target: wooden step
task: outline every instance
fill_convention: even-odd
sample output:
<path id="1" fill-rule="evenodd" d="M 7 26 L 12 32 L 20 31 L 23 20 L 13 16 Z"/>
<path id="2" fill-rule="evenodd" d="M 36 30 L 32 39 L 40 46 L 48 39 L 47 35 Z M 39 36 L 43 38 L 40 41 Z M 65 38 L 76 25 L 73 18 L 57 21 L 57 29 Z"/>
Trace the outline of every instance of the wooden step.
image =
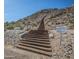
<path id="1" fill-rule="evenodd" d="M 49 32 L 46 30 L 32 30 L 28 32 L 30 33 L 37 32 L 37 33 L 41 32 L 45 33 L 43 32 Z"/>
<path id="2" fill-rule="evenodd" d="M 27 42 L 25 41 L 35 43 L 47 44 L 50 44 L 50 42 L 41 41 L 35 40 L 25 40 L 27 41 L 22 40 L 19 42 Z"/>
<path id="3" fill-rule="evenodd" d="M 27 36 L 24 38 L 30 38 L 28 37 L 33 38 L 39 38 L 50 39 L 48 37 L 44 37 L 43 35 L 43 37 L 31 36 Z"/>
<path id="4" fill-rule="evenodd" d="M 42 35 L 47 34 L 48 34 L 48 32 L 33 32 L 28 34 L 44 34 Z"/>
<path id="5" fill-rule="evenodd" d="M 47 37 L 31 37 L 27 36 L 29 37 L 23 37 L 23 39 L 30 39 L 28 38 L 34 39 L 32 38 L 36 39 L 34 38 L 39 39 L 50 39 Z"/>
<path id="6" fill-rule="evenodd" d="M 32 48 L 45 51 L 50 52 L 52 51 L 51 47 L 49 48 L 43 47 L 39 46 L 41 47 L 33 45 L 31 45 L 27 44 L 19 43 L 19 45 Z"/>
<path id="7" fill-rule="evenodd" d="M 39 37 L 44 36 L 45 36 L 49 37 L 48 33 L 46 34 L 40 34 L 36 33 L 38 34 L 32 33 L 34 34 L 27 33 L 29 34 L 24 34 L 20 37 L 29 36 L 41 36 Z"/>
<path id="8" fill-rule="evenodd" d="M 37 43 L 25 42 L 21 42 L 19 43 L 25 44 L 34 45 L 40 47 L 40 46 L 43 47 L 50 48 L 51 46 L 47 44 L 43 44 Z"/>
<path id="9" fill-rule="evenodd" d="M 25 36 L 32 36 L 43 37 L 49 37 L 49 35 L 45 34 L 47 35 L 41 35 L 43 34 L 39 35 L 33 34 L 29 34 Z"/>
<path id="10" fill-rule="evenodd" d="M 32 32 L 28 32 L 31 33 L 37 33 L 41 34 L 48 33 L 48 31 L 34 31 Z"/>
<path id="11" fill-rule="evenodd" d="M 28 33 L 30 34 L 39 35 L 37 34 L 41 35 L 45 35 L 49 33 Z"/>
<path id="12" fill-rule="evenodd" d="M 36 35 L 29 35 L 26 37 L 45 37 L 49 38 L 49 36 L 45 35 L 40 36 Z"/>
<path id="13" fill-rule="evenodd" d="M 23 39 L 19 41 L 28 41 L 26 40 L 33 41 L 44 42 L 49 42 L 49 40 L 47 39 L 41 39 L 33 38 L 29 38 L 27 39 Z"/>
<path id="14" fill-rule="evenodd" d="M 49 38 L 49 36 L 47 35 L 27 35 L 24 37 L 45 37 Z"/>
<path id="15" fill-rule="evenodd" d="M 41 42 L 43 43 L 36 41 L 38 42 L 32 41 L 19 41 L 23 43 L 29 42 L 30 43 L 42 44 L 47 45 L 51 43 L 49 42 L 50 43 L 45 43 Z"/>
<path id="16" fill-rule="evenodd" d="M 47 34 L 49 32 L 30 32 L 32 33 L 28 32 L 30 34 L 35 34 L 33 33 L 40 34 Z"/>
<path id="17" fill-rule="evenodd" d="M 15 46 L 20 49 L 26 50 L 32 52 L 44 55 L 51 57 L 52 57 L 52 52 L 48 52 L 36 49 L 32 48 L 19 45 Z"/>

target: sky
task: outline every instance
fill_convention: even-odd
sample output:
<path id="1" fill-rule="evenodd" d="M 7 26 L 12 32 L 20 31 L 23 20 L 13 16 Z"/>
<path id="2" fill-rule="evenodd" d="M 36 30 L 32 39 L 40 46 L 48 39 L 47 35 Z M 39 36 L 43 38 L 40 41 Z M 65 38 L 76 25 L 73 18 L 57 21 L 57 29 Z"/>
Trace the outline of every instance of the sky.
<path id="1" fill-rule="evenodd" d="M 5 0 L 4 3 L 4 10 L 5 8 L 4 12 L 5 14 L 4 15 L 5 19 L 5 23 L 7 20 L 8 22 L 15 21 L 16 21 L 22 18 L 30 15 L 34 13 L 43 9 L 54 8 L 63 8 L 71 6 L 73 3 L 74 5 L 74 0 Z"/>

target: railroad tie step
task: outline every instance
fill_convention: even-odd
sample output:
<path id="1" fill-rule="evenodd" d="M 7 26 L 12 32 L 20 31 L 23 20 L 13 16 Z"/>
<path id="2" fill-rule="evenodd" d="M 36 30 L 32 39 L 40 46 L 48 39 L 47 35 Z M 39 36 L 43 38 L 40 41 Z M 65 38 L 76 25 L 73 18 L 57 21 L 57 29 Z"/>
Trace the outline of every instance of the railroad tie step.
<path id="1" fill-rule="evenodd" d="M 47 42 L 43 41 L 33 40 L 28 40 L 24 41 L 22 40 L 19 42 L 26 42 L 37 43 L 46 44 L 50 44 L 50 42 L 48 40 Z"/>
<path id="2" fill-rule="evenodd" d="M 22 45 L 17 45 L 16 47 L 20 49 L 21 49 L 32 52 L 40 54 L 47 56 L 51 56 L 50 57 L 52 56 L 52 52 L 48 52 L 41 50 L 36 49 L 28 47 L 20 46 Z"/>
<path id="3" fill-rule="evenodd" d="M 45 51 L 50 52 L 51 52 L 52 48 L 51 50 L 51 46 L 50 48 L 38 46 L 27 44 L 25 44 L 19 43 L 19 45 L 32 48 Z"/>
<path id="4" fill-rule="evenodd" d="M 40 47 L 45 47 L 50 48 L 50 44 L 43 44 L 37 43 L 25 42 L 19 42 L 25 44 L 34 45 L 39 47 L 42 46 Z"/>
<path id="5" fill-rule="evenodd" d="M 25 37 L 47 37 L 48 38 L 50 36 L 46 35 L 28 35 Z"/>
<path id="6" fill-rule="evenodd" d="M 43 39 L 50 39 L 47 37 L 23 37 L 23 39 L 32 38 Z"/>
<path id="7" fill-rule="evenodd" d="M 47 39 L 41 39 L 33 38 L 29 38 L 27 39 L 23 39 L 19 41 L 33 41 L 44 42 L 49 42 L 49 40 Z"/>

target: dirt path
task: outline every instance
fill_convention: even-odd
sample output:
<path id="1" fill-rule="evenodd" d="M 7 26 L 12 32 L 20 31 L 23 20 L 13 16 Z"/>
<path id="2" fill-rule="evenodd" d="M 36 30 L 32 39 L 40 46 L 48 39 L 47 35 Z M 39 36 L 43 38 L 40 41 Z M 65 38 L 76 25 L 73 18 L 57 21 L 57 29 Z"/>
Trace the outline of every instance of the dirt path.
<path id="1" fill-rule="evenodd" d="M 5 54 L 5 59 L 52 59 L 50 57 L 38 54 L 37 54 L 30 52 L 22 50 L 15 48 L 10 47 L 12 48 L 10 48 L 6 47 L 4 48 Z"/>

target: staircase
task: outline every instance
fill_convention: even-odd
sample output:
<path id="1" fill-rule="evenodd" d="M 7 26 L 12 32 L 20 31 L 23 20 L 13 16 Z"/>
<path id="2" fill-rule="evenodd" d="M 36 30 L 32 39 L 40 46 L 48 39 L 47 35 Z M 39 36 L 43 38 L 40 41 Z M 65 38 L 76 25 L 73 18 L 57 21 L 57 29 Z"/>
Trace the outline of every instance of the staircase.
<path id="1" fill-rule="evenodd" d="M 19 45 L 16 45 L 17 48 L 25 50 L 36 53 L 44 55 L 49 56 L 51 57 L 52 55 L 52 51 L 49 39 L 48 31 L 46 29 L 45 31 L 44 24 L 43 20 L 42 20 L 40 25 L 38 29 L 39 30 L 32 30 L 27 34 L 25 34 L 21 36 L 22 40 L 19 40 L 21 41 L 17 44 Z"/>

